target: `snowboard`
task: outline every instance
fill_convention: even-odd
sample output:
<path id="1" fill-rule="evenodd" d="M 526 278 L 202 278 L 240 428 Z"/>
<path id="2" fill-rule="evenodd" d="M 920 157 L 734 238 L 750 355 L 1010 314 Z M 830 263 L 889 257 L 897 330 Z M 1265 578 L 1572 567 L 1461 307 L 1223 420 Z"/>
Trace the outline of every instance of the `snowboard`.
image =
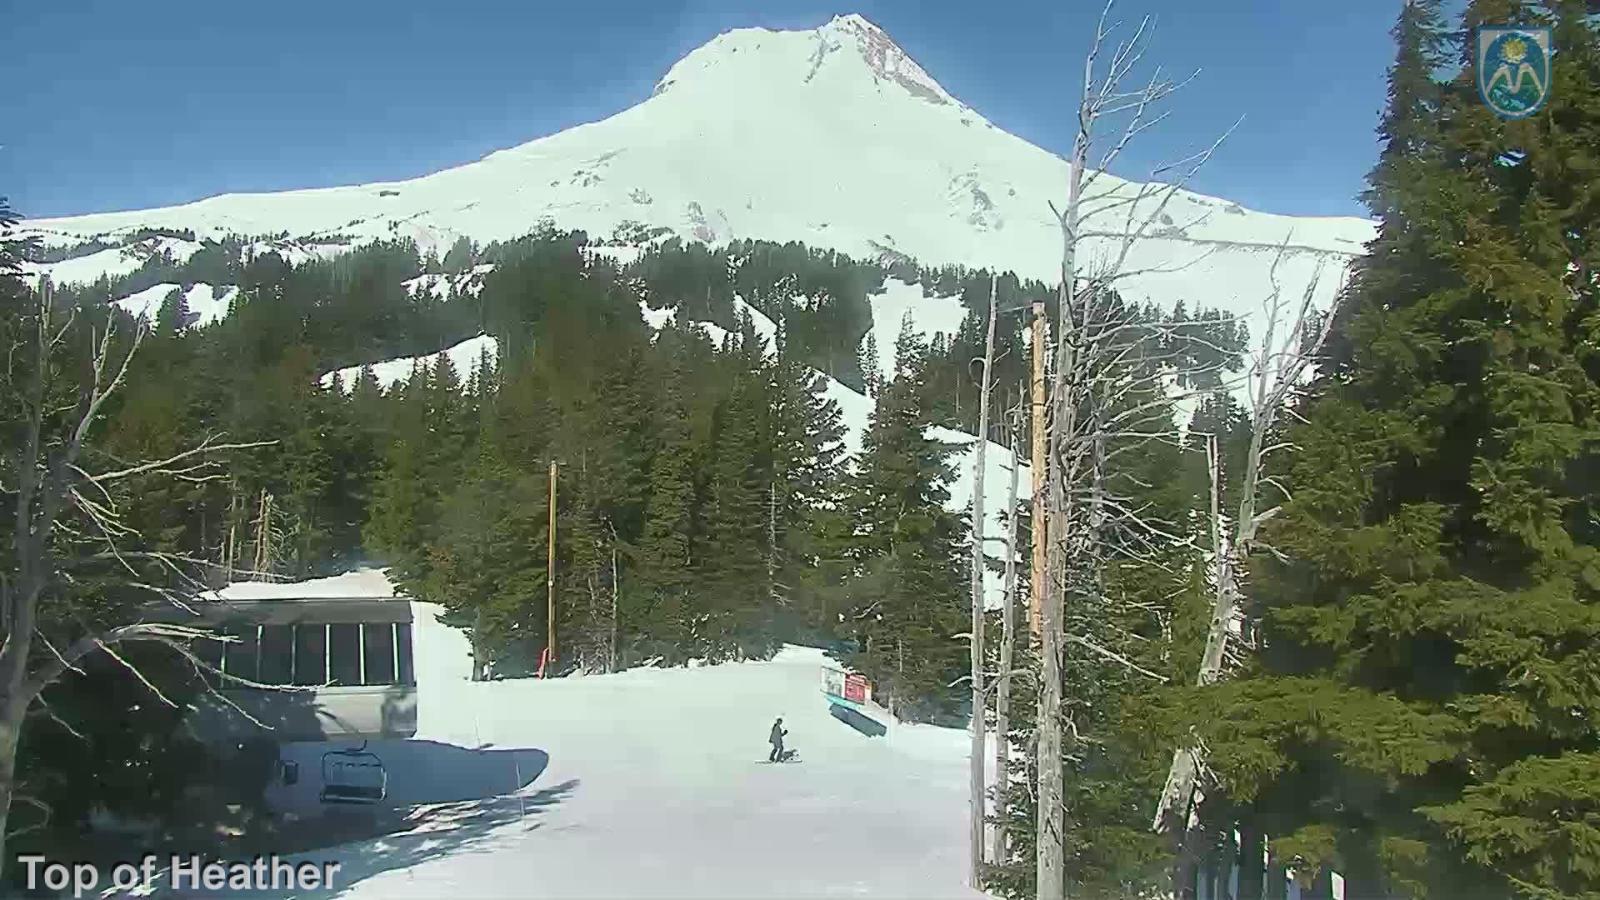
<path id="1" fill-rule="evenodd" d="M 796 763 L 800 762 L 798 755 L 795 751 L 787 751 L 783 757 L 778 760 L 765 759 L 757 761 L 760 764 L 775 764 Z"/>

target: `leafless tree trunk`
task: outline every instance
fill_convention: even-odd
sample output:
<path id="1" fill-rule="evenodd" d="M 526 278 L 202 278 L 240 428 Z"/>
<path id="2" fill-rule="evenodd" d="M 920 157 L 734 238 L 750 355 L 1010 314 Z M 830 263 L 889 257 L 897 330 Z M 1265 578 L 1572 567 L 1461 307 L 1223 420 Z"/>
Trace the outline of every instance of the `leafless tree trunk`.
<path id="1" fill-rule="evenodd" d="M 1134 137 L 1165 118 L 1154 109 L 1187 82 L 1166 81 L 1159 72 L 1144 86 L 1129 89 L 1123 84 L 1146 50 L 1151 20 L 1144 19 L 1130 39 L 1118 43 L 1103 72 L 1096 65 L 1115 24 L 1107 24 L 1114 0 L 1108 0 L 1085 58 L 1076 132 L 1069 157 L 1066 203 L 1059 210 L 1052 204 L 1062 235 L 1061 269 L 1053 328 L 1055 370 L 1050 381 L 1045 517 L 1035 524 L 1035 539 L 1046 541 L 1045 596 L 1040 600 L 1042 676 L 1037 722 L 1038 801 L 1036 887 L 1040 900 L 1058 900 L 1066 895 L 1063 731 L 1074 724 L 1065 712 L 1063 675 L 1068 644 L 1143 672 L 1134 662 L 1065 627 L 1091 621 L 1098 605 L 1103 532 L 1111 516 L 1131 517 L 1103 488 L 1111 438 L 1137 430 L 1125 413 L 1108 420 L 1103 412 L 1130 388 L 1107 380 L 1119 357 L 1113 338 L 1120 324 L 1106 322 L 1106 303 L 1115 281 L 1138 273 L 1125 265 L 1133 248 L 1161 220 L 1172 197 L 1209 158 L 1221 141 L 1185 160 L 1155 170 L 1151 181 L 1129 192 L 1114 185 L 1097 193 L 1091 190 Z M 1119 135 L 1089 168 L 1097 125 L 1113 114 L 1126 117 Z M 1095 279 L 1079 279 L 1087 238 L 1106 240 L 1107 256 L 1097 261 Z M 1118 220 L 1107 230 L 1094 230 L 1086 226 L 1108 214 Z"/>
<path id="2" fill-rule="evenodd" d="M 1257 544 L 1258 528 L 1280 511 L 1276 505 L 1259 512 L 1264 484 L 1282 488 L 1263 471 L 1267 455 L 1290 447 L 1281 443 L 1268 444 L 1279 415 L 1287 405 L 1326 341 L 1331 314 L 1319 316 L 1312 303 L 1323 270 L 1320 260 L 1295 309 L 1286 309 L 1277 272 L 1288 251 L 1287 236 L 1270 269 L 1271 290 L 1265 303 L 1266 326 L 1250 368 L 1250 441 L 1243 468 L 1238 510 L 1229 533 L 1219 507 L 1223 475 L 1215 435 L 1206 444 L 1211 480 L 1211 526 L 1214 561 L 1214 599 L 1205 648 L 1194 682 L 1200 688 L 1215 682 L 1226 669 L 1231 632 L 1240 612 L 1243 598 L 1238 573 Z M 1180 850 L 1188 830 L 1203 759 L 1196 748 L 1176 748 L 1151 828 L 1157 831 L 1174 830 Z M 1286 334 L 1282 329 L 1289 315 Z"/>
<path id="3" fill-rule="evenodd" d="M 611 535 L 610 550 L 611 573 L 610 620 L 608 671 L 614 673 L 617 669 L 618 607 L 618 596 L 619 576 L 617 542 L 617 536 L 614 526 L 608 520 L 608 529 Z"/>
<path id="4" fill-rule="evenodd" d="M 995 709 L 996 750 L 995 755 L 995 819 L 993 859 L 997 866 L 1006 865 L 1008 854 L 1006 835 L 1007 797 L 1009 786 L 1009 767 L 1010 698 L 1015 652 L 1016 627 L 1017 533 L 1020 458 L 1019 452 L 1022 399 L 1026 394 L 1019 384 L 1018 404 L 1010 411 L 1010 420 L 1008 445 L 1012 451 L 1006 518 L 1005 555 L 1002 600 L 1002 634 L 997 673 Z"/>
<path id="5" fill-rule="evenodd" d="M 768 549 L 766 563 L 767 582 L 770 601 L 775 604 L 781 602 L 776 577 L 776 567 L 778 550 L 777 529 L 777 483 L 775 478 L 769 485 L 768 534 Z"/>
<path id="6" fill-rule="evenodd" d="M 969 771 L 969 821 L 970 885 L 975 888 L 980 886 L 984 861 L 985 789 L 985 738 L 984 635 L 985 508 L 984 503 L 986 453 L 996 324 L 997 316 L 997 278 L 992 274 L 984 355 L 980 377 L 978 437 L 974 451 L 973 476 L 971 570 L 971 709 Z"/>
<path id="7" fill-rule="evenodd" d="M 230 483 L 227 537 L 224 551 L 225 581 L 231 583 L 235 570 L 235 562 L 237 558 L 237 539 L 239 508 L 237 485 Z"/>
<path id="8" fill-rule="evenodd" d="M 12 806 L 17 799 L 38 803 L 17 793 L 17 752 L 28 712 L 50 685 L 92 653 L 105 653 L 154 691 L 160 701 L 172 703 L 114 647 L 129 640 L 163 642 L 198 666 L 209 668 L 187 647 L 191 641 L 214 636 L 193 627 L 141 621 L 96 630 L 61 621 L 41 605 L 70 592 L 69 571 L 95 561 L 114 562 L 126 576 L 123 584 L 182 604 L 176 593 L 142 580 L 132 561 L 156 562 L 177 574 L 177 564 L 193 561 L 167 554 L 125 551 L 117 544 L 138 537 L 120 518 L 112 492 L 123 480 L 150 473 L 198 483 L 220 478 L 210 457 L 217 452 L 262 444 L 224 444 L 210 440 L 166 458 L 110 470 L 90 471 L 84 454 L 93 427 L 105 413 L 107 403 L 122 385 L 145 332 L 141 325 L 121 359 L 114 359 L 114 317 L 100 330 L 73 314 L 55 316 L 47 279 L 36 293 L 28 292 L 13 315 L 12 341 L 0 379 L 7 396 L 0 414 L 15 417 L 22 440 L 0 461 L 15 483 L 3 492 L 13 519 L 9 564 L 0 579 L 0 623 L 5 631 L 0 650 L 0 865 L 5 859 L 5 836 Z M 87 336 L 87 364 L 82 375 L 69 375 L 73 340 Z M 66 393 L 73 395 L 68 405 L 60 403 Z"/>

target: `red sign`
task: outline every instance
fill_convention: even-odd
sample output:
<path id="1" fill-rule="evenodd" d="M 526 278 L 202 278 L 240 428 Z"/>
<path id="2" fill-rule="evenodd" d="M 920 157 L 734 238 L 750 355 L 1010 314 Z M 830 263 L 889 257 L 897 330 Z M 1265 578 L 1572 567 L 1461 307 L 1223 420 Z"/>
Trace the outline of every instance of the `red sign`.
<path id="1" fill-rule="evenodd" d="M 851 674 L 846 676 L 843 695 L 846 700 L 859 703 L 865 703 L 867 695 L 867 680 L 859 674 Z"/>

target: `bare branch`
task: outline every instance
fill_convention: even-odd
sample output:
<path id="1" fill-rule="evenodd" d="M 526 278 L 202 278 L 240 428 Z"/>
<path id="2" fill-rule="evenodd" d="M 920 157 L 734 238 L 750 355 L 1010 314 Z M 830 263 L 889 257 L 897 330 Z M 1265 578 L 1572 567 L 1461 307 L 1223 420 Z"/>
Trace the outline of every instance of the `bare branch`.
<path id="1" fill-rule="evenodd" d="M 105 653 L 127 670 L 162 702 L 172 708 L 179 708 L 177 704 L 169 698 L 146 677 L 140 670 L 115 651 L 111 646 L 102 642 L 97 642 L 100 650 Z"/>
<path id="2" fill-rule="evenodd" d="M 1167 677 L 1144 668 L 1123 656 L 1100 646 L 1087 638 L 1074 634 L 1067 634 L 1066 639 L 1105 658 L 1118 663 L 1130 670 L 1162 683 L 1167 683 Z"/>
<path id="3" fill-rule="evenodd" d="M 99 484 L 133 475 L 162 470 L 176 463 L 201 454 L 230 450 L 247 449 L 276 445 L 277 441 L 263 441 L 214 444 L 209 436 L 199 445 L 161 460 L 152 461 L 122 469 L 90 476 L 89 481 Z"/>

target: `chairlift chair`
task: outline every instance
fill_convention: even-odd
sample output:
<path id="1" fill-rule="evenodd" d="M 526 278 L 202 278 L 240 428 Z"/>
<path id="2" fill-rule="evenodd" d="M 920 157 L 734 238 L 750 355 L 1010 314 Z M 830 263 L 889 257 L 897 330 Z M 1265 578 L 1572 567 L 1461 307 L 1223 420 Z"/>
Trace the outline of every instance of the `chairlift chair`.
<path id="1" fill-rule="evenodd" d="M 323 785 L 320 792 L 320 799 L 322 803 L 370 805 L 383 800 L 387 795 L 387 771 L 380 757 L 366 749 L 367 742 L 363 741 L 359 748 L 328 751 L 323 754 L 322 761 Z"/>

